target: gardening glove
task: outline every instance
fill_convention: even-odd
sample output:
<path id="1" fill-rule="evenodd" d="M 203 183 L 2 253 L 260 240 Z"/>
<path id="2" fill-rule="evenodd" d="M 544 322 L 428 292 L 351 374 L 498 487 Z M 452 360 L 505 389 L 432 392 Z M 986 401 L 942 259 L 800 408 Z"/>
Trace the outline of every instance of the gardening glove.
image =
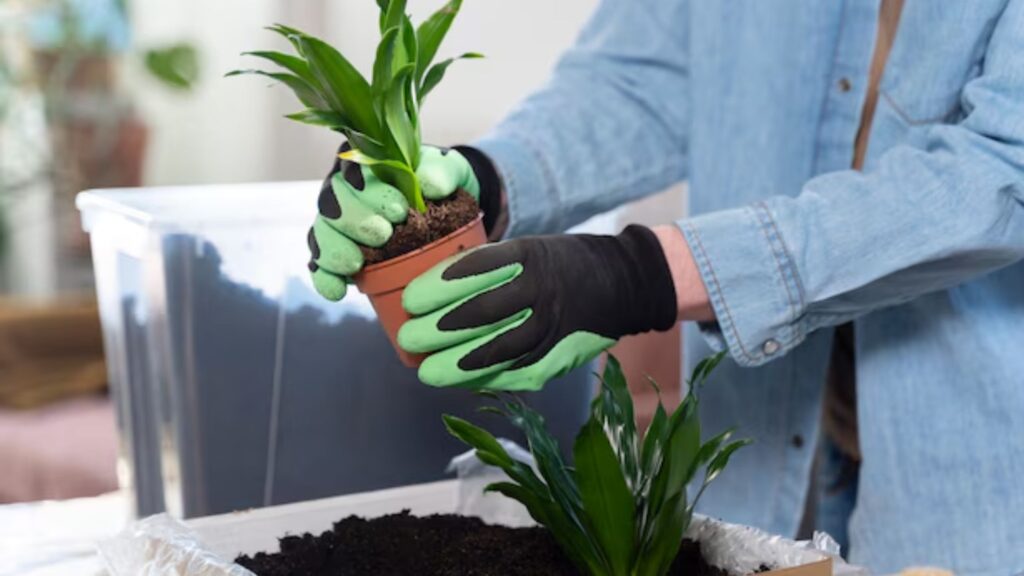
<path id="1" fill-rule="evenodd" d="M 391 238 L 394 225 L 405 221 L 409 210 L 408 202 L 399 190 L 382 181 L 366 167 L 336 158 L 333 168 L 323 183 L 318 202 L 319 213 L 307 236 L 311 257 L 309 267 L 315 289 L 324 297 L 333 301 L 341 300 L 345 295 L 349 278 L 363 268 L 364 258 L 359 246 L 380 247 Z M 425 198 L 439 201 L 461 187 L 479 201 L 480 183 L 470 162 L 457 150 L 423 146 L 417 173 Z M 339 154 L 351 149 L 346 142 L 339 150 Z"/>
<path id="2" fill-rule="evenodd" d="M 666 258 L 657 238 L 649 228 L 633 225 L 617 236 L 565 235 L 531 237 L 488 245 L 444 261 L 410 283 L 403 293 L 403 305 L 414 318 L 403 325 L 398 334 L 398 345 L 412 353 L 430 353 L 419 369 L 420 380 L 432 386 L 458 386 L 495 390 L 538 390 L 549 380 L 584 364 L 625 335 L 670 328 L 676 323 L 677 309 L 675 290 Z"/>

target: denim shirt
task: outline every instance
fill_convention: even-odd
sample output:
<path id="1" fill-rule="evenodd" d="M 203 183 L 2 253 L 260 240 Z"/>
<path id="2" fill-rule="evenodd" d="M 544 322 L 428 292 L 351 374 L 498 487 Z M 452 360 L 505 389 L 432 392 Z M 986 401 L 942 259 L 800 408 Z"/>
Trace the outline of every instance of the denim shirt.
<path id="1" fill-rule="evenodd" d="M 1024 0 L 907 0 L 880 88 L 864 172 L 849 170 L 877 28 L 878 0 L 762 1 L 605 0 L 544 89 L 532 96 L 477 145 L 494 159 L 507 189 L 512 235 L 557 231 L 686 178 L 690 183 L 690 217 L 678 223 L 695 257 L 718 319 L 714 325 L 688 328 L 685 357 L 690 364 L 714 349 L 727 349 L 732 357 L 703 391 L 702 414 L 708 433 L 734 425 L 757 444 L 741 452 L 702 502 L 702 512 L 791 536 L 799 527 L 819 425 L 822 393 L 834 325 L 855 321 L 859 425 L 863 457 L 858 498 L 850 525 L 851 559 L 883 573 L 919 563 L 943 566 L 962 574 L 1010 574 L 1024 571 L 1024 237 Z"/>

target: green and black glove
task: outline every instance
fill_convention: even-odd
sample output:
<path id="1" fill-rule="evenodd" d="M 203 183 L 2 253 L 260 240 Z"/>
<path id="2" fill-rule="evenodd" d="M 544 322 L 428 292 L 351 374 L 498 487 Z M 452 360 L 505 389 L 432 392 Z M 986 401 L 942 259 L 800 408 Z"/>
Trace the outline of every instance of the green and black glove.
<path id="1" fill-rule="evenodd" d="M 405 290 L 402 303 L 414 318 L 403 325 L 397 338 L 400 346 L 411 353 L 432 353 L 419 368 L 419 378 L 432 386 L 459 386 L 496 390 L 538 390 L 551 379 L 585 363 L 626 335 L 672 328 L 677 318 L 676 294 L 668 264 L 657 237 L 648 228 L 633 225 L 617 236 L 561 235 L 524 238 L 485 246 L 443 262 L 412 282 Z"/>
<path id="2" fill-rule="evenodd" d="M 391 238 L 394 225 L 406 221 L 409 209 L 408 202 L 399 190 L 380 180 L 366 167 L 336 158 L 334 165 L 323 184 L 318 202 L 318 214 L 307 237 L 311 255 L 309 266 L 315 289 L 328 300 L 337 301 L 344 297 L 350 277 L 362 268 L 364 261 L 359 245 L 380 247 Z M 424 145 L 417 173 L 424 195 L 429 200 L 441 200 L 461 188 L 476 198 L 485 211 L 485 225 L 500 208 L 500 186 L 496 172 L 489 160 L 479 151 L 466 147 L 447 149 Z M 347 143 L 342 145 L 339 153 L 350 149 Z"/>

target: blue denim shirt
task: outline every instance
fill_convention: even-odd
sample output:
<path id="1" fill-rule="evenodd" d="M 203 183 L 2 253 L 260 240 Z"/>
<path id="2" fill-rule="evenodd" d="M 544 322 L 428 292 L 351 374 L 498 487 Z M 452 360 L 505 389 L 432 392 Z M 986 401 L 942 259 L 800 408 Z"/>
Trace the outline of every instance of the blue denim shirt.
<path id="1" fill-rule="evenodd" d="M 678 223 L 695 255 L 719 322 L 688 334 L 686 357 L 690 363 L 714 349 L 727 348 L 733 359 L 704 390 L 703 415 L 709 432 L 733 425 L 758 442 L 743 452 L 703 500 L 703 512 L 792 536 L 797 529 L 807 490 L 834 325 L 856 322 L 858 403 L 863 464 L 850 534 L 852 560 L 884 572 L 924 563 L 954 568 L 959 574 L 1008 574 L 1024 571 L 1024 247 L 1024 0 L 907 0 L 883 78 L 864 171 L 850 170 L 877 27 L 878 0 L 770 1 L 605 0 L 544 89 L 531 97 L 478 145 L 496 161 L 508 193 L 512 235 L 562 230 L 592 215 L 688 179 L 692 217 Z"/>

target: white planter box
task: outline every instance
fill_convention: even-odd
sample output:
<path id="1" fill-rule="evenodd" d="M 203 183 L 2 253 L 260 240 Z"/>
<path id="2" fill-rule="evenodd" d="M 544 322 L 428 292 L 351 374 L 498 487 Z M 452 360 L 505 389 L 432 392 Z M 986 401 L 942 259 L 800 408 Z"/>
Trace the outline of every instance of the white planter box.
<path id="1" fill-rule="evenodd" d="M 453 480 L 246 511 L 189 520 L 185 523 L 194 533 L 174 533 L 172 521 L 164 517 L 152 518 L 130 529 L 116 539 L 101 545 L 101 551 L 113 576 L 137 576 L 183 574 L 206 576 L 241 576 L 250 573 L 230 563 L 237 555 L 277 550 L 278 538 L 287 534 L 319 533 L 330 529 L 337 520 L 352 515 L 374 517 L 409 509 L 415 515 L 455 512 L 458 508 L 459 482 Z M 834 574 L 862 574 L 807 542 L 796 542 L 748 528 L 720 522 L 706 518 L 696 518 L 688 535 L 700 541 L 709 561 L 736 570 L 754 570 L 763 563 L 780 567 L 765 574 L 793 576 L 828 576 Z M 189 571 L 175 573 L 175 568 Z"/>

